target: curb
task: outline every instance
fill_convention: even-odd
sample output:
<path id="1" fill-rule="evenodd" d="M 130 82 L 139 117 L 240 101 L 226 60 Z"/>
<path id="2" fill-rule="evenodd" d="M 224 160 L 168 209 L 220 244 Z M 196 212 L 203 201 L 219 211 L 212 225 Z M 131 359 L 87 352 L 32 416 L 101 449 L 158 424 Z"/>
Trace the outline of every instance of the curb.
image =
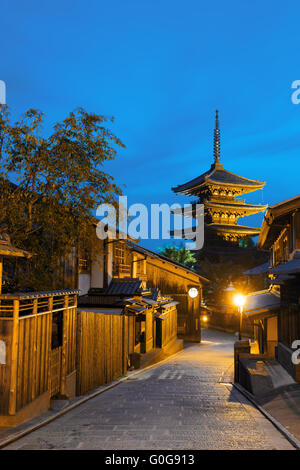
<path id="1" fill-rule="evenodd" d="M 54 415 L 35 425 L 31 426 L 24 430 L 18 433 L 14 434 L 6 439 L 0 441 L 0 449 L 2 449 L 8 445 L 48 424 L 76 408 L 77 407 L 105 392 L 130 379 L 133 377 L 162 364 L 172 359 L 179 354 L 183 349 L 158 362 L 154 364 L 145 367 L 129 374 L 125 376 L 113 383 L 100 390 L 96 391 L 61 410 Z"/>
<path id="2" fill-rule="evenodd" d="M 253 395 L 244 388 L 244 387 L 237 383 L 232 383 L 233 386 L 242 394 L 261 412 L 274 426 L 297 450 L 300 450 L 300 441 L 289 432 L 284 426 L 265 410 L 262 406 L 257 403 Z"/>

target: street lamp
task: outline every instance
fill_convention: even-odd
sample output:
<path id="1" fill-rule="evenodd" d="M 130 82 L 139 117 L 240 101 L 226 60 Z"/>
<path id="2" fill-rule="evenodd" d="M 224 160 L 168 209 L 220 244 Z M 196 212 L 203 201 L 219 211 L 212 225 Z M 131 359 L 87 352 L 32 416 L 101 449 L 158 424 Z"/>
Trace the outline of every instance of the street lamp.
<path id="1" fill-rule="evenodd" d="M 198 295 L 198 289 L 195 287 L 191 287 L 188 292 L 189 296 L 192 298 L 196 298 Z"/>
<path id="2" fill-rule="evenodd" d="M 240 315 L 239 332 L 239 340 L 241 340 L 242 321 L 243 309 L 245 303 L 246 297 L 242 294 L 236 294 L 234 298 L 234 304 L 238 307 Z"/>

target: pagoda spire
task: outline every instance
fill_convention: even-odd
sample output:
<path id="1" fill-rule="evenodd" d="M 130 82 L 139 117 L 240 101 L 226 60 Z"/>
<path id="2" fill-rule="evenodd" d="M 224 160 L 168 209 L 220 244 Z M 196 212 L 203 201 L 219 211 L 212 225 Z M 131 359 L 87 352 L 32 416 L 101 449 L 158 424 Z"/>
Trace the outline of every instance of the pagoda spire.
<path id="1" fill-rule="evenodd" d="M 219 122 L 219 118 L 218 114 L 219 112 L 220 111 L 216 110 L 216 118 L 214 134 L 214 155 L 215 163 L 219 164 L 220 162 L 220 135 Z"/>

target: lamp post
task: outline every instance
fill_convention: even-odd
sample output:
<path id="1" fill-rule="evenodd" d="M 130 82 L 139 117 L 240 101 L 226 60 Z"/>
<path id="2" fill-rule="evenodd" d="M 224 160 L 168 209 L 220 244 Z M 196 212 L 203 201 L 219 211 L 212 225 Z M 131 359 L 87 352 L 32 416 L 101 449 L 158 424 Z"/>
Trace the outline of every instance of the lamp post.
<path id="1" fill-rule="evenodd" d="M 240 316 L 239 329 L 239 340 L 243 339 L 242 338 L 241 335 L 242 327 L 242 323 L 243 309 L 245 302 L 246 299 L 244 295 L 242 294 L 236 294 L 234 298 L 234 304 L 238 307 Z"/>
<path id="2" fill-rule="evenodd" d="M 195 341 L 200 342 L 201 340 L 201 321 L 198 310 L 195 314 L 194 306 L 191 313 L 188 317 L 188 335 L 191 336 L 192 340 Z M 199 293 L 199 288 L 196 286 L 189 286 L 188 295 L 193 301 L 198 297 Z"/>

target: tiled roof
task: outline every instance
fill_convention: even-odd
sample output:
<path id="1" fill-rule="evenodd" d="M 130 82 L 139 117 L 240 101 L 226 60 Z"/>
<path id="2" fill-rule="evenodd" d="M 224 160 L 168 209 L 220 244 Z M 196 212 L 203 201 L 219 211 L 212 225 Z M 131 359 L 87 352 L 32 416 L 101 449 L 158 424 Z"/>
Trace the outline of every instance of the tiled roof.
<path id="1" fill-rule="evenodd" d="M 212 182 L 218 184 L 227 184 L 241 186 L 251 187 L 256 188 L 263 187 L 265 183 L 243 177 L 224 169 L 221 164 L 212 164 L 211 169 L 194 179 L 186 183 L 173 188 L 171 189 L 177 193 L 192 194 L 196 194 L 195 190 L 207 182 L 207 183 Z"/>
<path id="2" fill-rule="evenodd" d="M 105 295 L 133 295 L 139 293 L 140 293 L 141 286 L 142 282 L 140 279 L 136 278 L 129 278 L 115 279 L 114 277 L 105 292 Z"/>
<path id="3" fill-rule="evenodd" d="M 127 241 L 127 245 L 136 252 L 146 255 L 148 255 L 154 258 L 160 259 L 176 266 L 180 267 L 188 272 L 197 276 L 203 281 L 206 282 L 210 282 L 209 280 L 197 272 L 180 263 L 169 258 L 159 253 L 157 253 L 143 247 L 129 241 Z"/>
<path id="4" fill-rule="evenodd" d="M 5 294 L 1 294 L 1 299 L 22 299 L 37 298 L 44 297 L 61 296 L 69 294 L 78 294 L 80 291 L 77 289 L 63 289 L 65 290 L 47 291 L 41 291 L 21 293 Z"/>
<path id="5" fill-rule="evenodd" d="M 265 290 L 252 293 L 247 295 L 244 307 L 244 313 L 248 315 L 253 315 L 258 314 L 262 312 L 276 309 L 280 307 L 280 294 L 274 290 L 270 289 L 271 290 Z"/>
<path id="6" fill-rule="evenodd" d="M 9 236 L 5 234 L 0 234 L 0 255 L 2 256 L 23 257 L 28 258 L 32 257 L 30 253 L 21 249 L 19 249 L 15 247 L 11 244 Z"/>
<path id="7" fill-rule="evenodd" d="M 279 264 L 279 265 L 269 270 L 270 273 L 275 274 L 281 275 L 282 274 L 293 274 L 300 273 L 300 260 L 299 258 L 295 258 L 283 264 Z"/>
<path id="8" fill-rule="evenodd" d="M 268 272 L 268 270 L 270 265 L 269 261 L 258 266 L 253 267 L 253 268 L 243 272 L 243 275 L 257 275 L 262 274 Z"/>
<path id="9" fill-rule="evenodd" d="M 260 228 L 244 226 L 240 225 L 233 225 L 225 224 L 223 225 L 219 224 L 215 224 L 211 223 L 213 224 L 208 224 L 205 226 L 209 229 L 214 230 L 224 231 L 226 232 L 228 231 L 233 232 L 244 233 L 255 234 L 259 234 L 260 230 Z"/>

